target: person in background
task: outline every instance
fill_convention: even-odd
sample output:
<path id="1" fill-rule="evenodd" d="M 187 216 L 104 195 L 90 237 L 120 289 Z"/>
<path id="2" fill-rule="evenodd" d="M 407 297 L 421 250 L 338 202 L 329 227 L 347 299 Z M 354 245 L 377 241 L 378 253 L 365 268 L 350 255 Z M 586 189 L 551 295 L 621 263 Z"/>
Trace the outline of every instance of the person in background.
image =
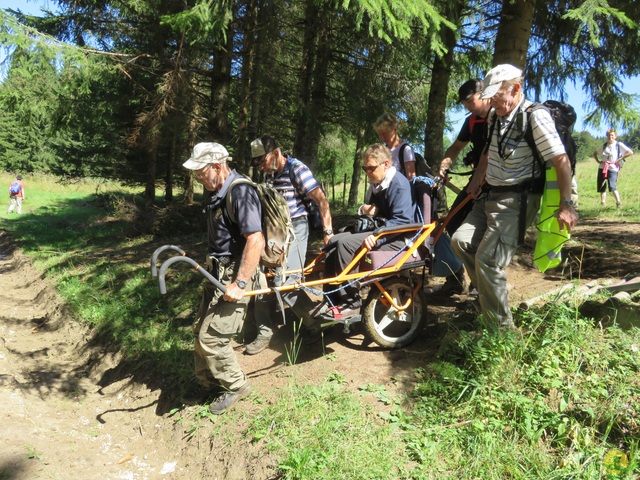
<path id="1" fill-rule="evenodd" d="M 410 180 L 416 175 L 416 169 L 415 165 L 416 161 L 415 155 L 413 150 L 409 144 L 403 150 L 403 162 L 401 162 L 399 156 L 402 145 L 407 143 L 399 137 L 398 130 L 398 123 L 397 118 L 393 114 L 385 112 L 373 124 L 374 129 L 381 140 L 390 150 L 392 157 L 392 166 Z"/>
<path id="2" fill-rule="evenodd" d="M 615 129 L 610 129 L 606 132 L 607 136 L 607 142 L 593 152 L 593 157 L 599 165 L 597 176 L 597 190 L 601 196 L 601 205 L 606 207 L 606 190 L 608 185 L 609 191 L 613 194 L 616 201 L 617 208 L 621 208 L 622 205 L 619 191 L 617 189 L 617 183 L 620 169 L 625 161 L 623 160 L 634 153 L 631 149 L 621 142 L 617 141 L 617 133 Z"/>
<path id="3" fill-rule="evenodd" d="M 538 212 L 544 184 L 544 167 L 539 164 L 524 135 L 527 128 L 531 128 L 536 149 L 543 161 L 553 163 L 557 170 L 560 201 L 557 216 L 560 228 L 566 227 L 570 232 L 579 219 L 571 200 L 571 164 L 549 112 L 544 109 L 536 109 L 528 115 L 525 111 L 531 103 L 524 96 L 522 71 L 513 65 L 501 64 L 487 72 L 481 99 L 490 99 L 494 112 L 489 115 L 489 149 L 481 157 L 467 190 L 476 197 L 472 210 L 452 237 L 452 246 L 456 256 L 462 260 L 473 284 L 478 290 L 481 313 L 500 329 L 515 329 L 508 299 L 507 279 L 505 270 L 510 263 L 527 226 L 532 222 Z M 486 180 L 487 189 L 480 188 Z"/>
<path id="4" fill-rule="evenodd" d="M 15 209 L 17 214 L 21 214 L 22 208 L 22 204 L 25 199 L 25 189 L 24 184 L 22 181 L 23 178 L 22 175 L 17 175 L 15 181 L 11 183 L 9 189 L 10 199 L 10 203 L 8 208 L 7 213 L 12 213 Z"/>
<path id="5" fill-rule="evenodd" d="M 239 184 L 233 187 L 232 206 L 238 224 L 233 223 L 226 212 L 226 194 L 232 182 L 242 176 L 227 165 L 231 159 L 225 147 L 217 143 L 206 142 L 195 145 L 191 156 L 182 166 L 194 172 L 196 180 L 204 186 L 208 196 L 206 204 L 208 240 L 207 270 L 227 288 L 225 294 L 209 282 L 205 283 L 201 303 L 193 327 L 195 342 L 194 352 L 196 376 L 206 393 L 213 394 L 220 386 L 225 390 L 209 405 L 212 414 L 220 414 L 250 393 L 251 385 L 238 363 L 230 340 L 241 331 L 246 317 L 250 298 L 244 296 L 245 289 L 260 289 L 259 259 L 265 243 L 262 227 L 262 209 L 256 188 L 249 184 Z"/>
<path id="6" fill-rule="evenodd" d="M 486 145 L 487 128 L 487 118 L 491 109 L 491 99 L 480 99 L 484 85 L 484 81 L 478 77 L 467 81 L 458 89 L 458 103 L 463 105 L 471 113 L 465 120 L 454 143 L 447 149 L 439 166 L 439 175 L 448 181 L 448 172 L 462 150 L 471 142 L 472 147 L 463 160 L 464 165 L 474 170 L 478 164 L 482 153 Z M 441 293 L 467 293 L 468 287 L 463 266 L 459 271 L 447 277 L 445 283 L 437 292 Z M 474 201 L 469 201 L 455 214 L 449 218 L 446 228 L 447 234 L 452 235 L 462 223 L 472 208 Z M 451 206 L 449 211 L 454 211 L 469 195 L 465 187 L 458 195 Z"/>
<path id="7" fill-rule="evenodd" d="M 286 270 L 299 270 L 305 267 L 309 233 L 309 214 L 303 200 L 308 197 L 318 205 L 322 222 L 324 244 L 327 244 L 333 235 L 332 222 L 329 203 L 319 181 L 304 163 L 282 152 L 274 138 L 270 136 L 263 136 L 251 142 L 252 165 L 272 177 L 270 181 L 286 200 L 289 208 L 295 235 L 287 257 Z M 271 317 L 275 311 L 275 297 L 269 294 L 256 303 L 256 321 L 258 332 L 256 339 L 245 347 L 245 353 L 252 355 L 260 353 L 267 348 L 273 335 L 273 321 Z M 312 304 L 306 293 L 300 289 L 283 294 L 283 299 L 298 318 L 302 318 L 307 328 L 312 328 L 313 322 L 309 314 Z M 295 280 L 292 276 L 284 284 L 290 284 Z"/>
<path id="8" fill-rule="evenodd" d="M 446 178 L 448 172 L 462 150 L 471 142 L 472 147 L 463 160 L 464 165 L 474 170 L 478 164 L 482 153 L 486 145 L 487 128 L 487 118 L 491 109 L 491 99 L 480 99 L 484 85 L 484 81 L 478 77 L 465 82 L 458 90 L 458 101 L 471 113 L 465 120 L 454 143 L 447 149 L 440 164 L 439 173 L 441 177 Z M 450 218 L 446 230 L 451 235 L 455 232 L 471 209 L 474 202 L 468 202 L 454 217 Z M 451 211 L 468 196 L 466 186 L 453 203 L 450 209 Z"/>

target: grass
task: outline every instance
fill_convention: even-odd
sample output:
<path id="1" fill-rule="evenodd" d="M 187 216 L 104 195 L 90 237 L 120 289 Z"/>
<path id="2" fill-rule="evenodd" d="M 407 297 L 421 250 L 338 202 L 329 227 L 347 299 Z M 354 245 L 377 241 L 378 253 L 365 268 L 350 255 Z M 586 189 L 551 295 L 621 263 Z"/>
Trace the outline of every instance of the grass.
<path id="1" fill-rule="evenodd" d="M 596 184 L 597 164 L 592 158 L 578 161 L 576 168 L 576 178 L 578 183 L 579 199 L 579 215 L 586 219 L 640 222 L 640 189 L 636 188 L 636 182 L 640 177 L 640 154 L 636 154 L 628 158 L 619 176 L 618 187 L 624 208 L 617 209 L 612 195 L 608 194 L 606 207 L 602 207 L 600 203 L 600 195 L 596 190 Z M 469 177 L 451 176 L 451 181 L 460 188 L 465 187 Z M 456 197 L 451 191 L 447 191 L 447 199 L 450 205 Z"/>
<path id="2" fill-rule="evenodd" d="M 551 304 L 541 309 L 517 314 L 523 336 L 500 335 L 490 331 L 473 332 L 459 331 L 440 350 L 437 358 L 410 373 L 414 381 L 400 394 L 392 394 L 391 384 L 374 385 L 363 382 L 356 392 L 349 389 L 336 364 L 336 371 L 318 384 L 301 384 L 292 373 L 290 383 L 268 402 L 252 396 L 246 402 L 251 404 L 251 416 L 236 408 L 218 420 L 201 408 L 175 415 L 190 439 L 209 421 L 220 436 L 240 435 L 273 458 L 280 478 L 312 479 L 635 479 L 640 475 L 638 444 L 640 436 L 640 333 L 639 329 L 602 328 L 577 314 L 577 307 Z M 53 280 L 74 317 L 92 327 L 103 350 L 122 352 L 122 375 L 147 384 L 150 389 L 182 389 L 194 384 L 190 324 L 199 299 L 199 277 L 176 267 L 168 278 L 169 296 L 161 296 L 149 272 L 148 259 L 155 248 L 166 243 L 195 246 L 194 259 L 203 248 L 203 232 L 184 223 L 187 210 L 164 218 L 164 223 L 149 230 L 148 212 L 140 207 L 135 192 L 113 185 L 89 181 L 63 186 L 46 177 L 26 177 L 26 212 L 21 216 L 0 214 L 0 221 L 44 273 Z M 578 165 L 578 180 L 581 188 L 580 211 L 582 218 L 638 220 L 640 206 L 631 179 L 640 173 L 632 158 L 624 167 L 620 187 L 625 209 L 600 209 L 598 195 L 588 189 L 595 175 L 595 163 Z M 603 458 L 617 448 L 627 457 L 627 467 L 607 470 Z M 289 363 L 295 364 L 296 351 L 291 349 Z M 0 176 L 8 187 L 11 175 Z M 151 231 L 169 231 L 168 238 Z"/>

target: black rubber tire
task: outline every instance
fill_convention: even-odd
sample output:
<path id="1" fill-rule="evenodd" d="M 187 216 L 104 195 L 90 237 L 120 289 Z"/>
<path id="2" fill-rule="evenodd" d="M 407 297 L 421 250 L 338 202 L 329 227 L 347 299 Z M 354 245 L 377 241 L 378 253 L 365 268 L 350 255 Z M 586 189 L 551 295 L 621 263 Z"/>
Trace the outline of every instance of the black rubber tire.
<path id="1" fill-rule="evenodd" d="M 405 311 L 402 319 L 398 315 L 398 311 L 382 302 L 383 296 L 379 289 L 372 285 L 363 310 L 362 324 L 366 335 L 374 342 L 383 347 L 392 349 L 404 347 L 413 341 L 423 331 L 426 320 L 426 296 L 421 288 L 414 297 L 410 308 Z M 415 284 L 405 277 L 394 277 L 382 281 L 381 284 L 398 303 L 403 304 L 412 296 Z"/>

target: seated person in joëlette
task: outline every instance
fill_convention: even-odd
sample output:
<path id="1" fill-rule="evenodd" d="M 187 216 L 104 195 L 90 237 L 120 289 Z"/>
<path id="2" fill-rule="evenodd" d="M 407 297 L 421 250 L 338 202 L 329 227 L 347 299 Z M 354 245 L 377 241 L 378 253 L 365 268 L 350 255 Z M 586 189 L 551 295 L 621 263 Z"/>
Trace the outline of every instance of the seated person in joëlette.
<path id="1" fill-rule="evenodd" d="M 369 180 L 370 184 L 365 196 L 365 204 L 360 207 L 359 214 L 372 216 L 383 220 L 386 227 L 405 225 L 414 222 L 415 205 L 412 196 L 410 182 L 393 165 L 390 151 L 384 144 L 373 144 L 363 154 L 363 169 Z M 372 249 L 394 251 L 400 250 L 416 232 L 385 235 L 376 241 L 372 232 L 362 232 L 360 233 L 341 233 L 332 237 L 327 247 L 328 252 L 325 262 L 325 278 L 336 276 L 349 264 L 358 250 L 364 246 L 368 251 Z M 351 285 L 326 284 L 324 288 L 328 298 L 327 305 L 319 310 L 319 316 L 327 320 L 346 318 L 356 315 L 361 305 L 361 300 L 357 288 Z"/>

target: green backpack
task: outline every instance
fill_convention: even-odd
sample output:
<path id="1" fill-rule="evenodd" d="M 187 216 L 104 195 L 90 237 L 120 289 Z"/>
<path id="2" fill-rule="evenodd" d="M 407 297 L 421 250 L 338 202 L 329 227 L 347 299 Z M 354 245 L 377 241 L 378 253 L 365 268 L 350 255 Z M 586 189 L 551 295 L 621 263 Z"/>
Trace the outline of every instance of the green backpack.
<path id="1" fill-rule="evenodd" d="M 294 232 L 287 203 L 284 197 L 273 187 L 267 184 L 256 184 L 247 177 L 241 176 L 233 181 L 229 187 L 226 196 L 226 211 L 232 223 L 237 224 L 236 218 L 232 206 L 232 193 L 234 186 L 241 184 L 249 184 L 256 189 L 262 208 L 262 227 L 265 240 L 265 248 L 261 255 L 260 263 L 267 268 L 274 268 L 286 266 L 287 253 L 294 237 Z"/>

